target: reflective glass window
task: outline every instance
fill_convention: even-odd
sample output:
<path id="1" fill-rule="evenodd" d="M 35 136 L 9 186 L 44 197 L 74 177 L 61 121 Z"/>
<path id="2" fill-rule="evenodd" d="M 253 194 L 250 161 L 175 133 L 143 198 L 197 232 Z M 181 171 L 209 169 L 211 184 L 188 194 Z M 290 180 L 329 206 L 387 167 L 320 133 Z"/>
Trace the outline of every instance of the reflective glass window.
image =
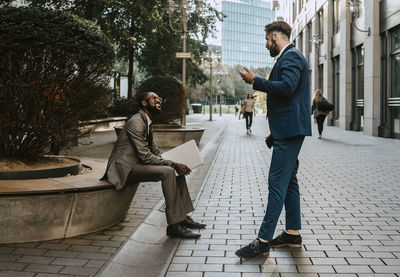
<path id="1" fill-rule="evenodd" d="M 391 96 L 394 97 L 400 97 L 400 80 L 399 76 L 400 68 L 400 53 L 398 54 L 393 56 L 392 59 L 392 77 L 391 75 L 392 83 Z"/>
<path id="2" fill-rule="evenodd" d="M 391 41 L 392 41 L 391 46 L 392 51 L 400 50 L 400 27 L 399 27 L 392 32 L 392 36 Z"/>

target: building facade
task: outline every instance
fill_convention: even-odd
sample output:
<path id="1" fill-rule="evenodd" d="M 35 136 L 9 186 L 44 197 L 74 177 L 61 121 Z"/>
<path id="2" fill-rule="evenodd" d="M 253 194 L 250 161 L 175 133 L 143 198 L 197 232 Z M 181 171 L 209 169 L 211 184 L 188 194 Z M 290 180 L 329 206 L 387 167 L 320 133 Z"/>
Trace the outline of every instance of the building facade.
<path id="1" fill-rule="evenodd" d="M 222 23 L 221 31 L 222 35 L 221 43 L 222 49 L 222 63 L 231 66 L 239 65 L 256 68 L 265 67 L 272 67 L 273 63 L 273 59 L 269 55 L 265 48 L 265 37 L 264 26 L 274 20 L 274 11 L 272 11 L 271 1 L 261 0 L 222 0 L 222 12 L 227 16 Z"/>
<path id="2" fill-rule="evenodd" d="M 325 97 L 335 105 L 335 109 L 329 116 L 327 124 L 348 130 L 361 131 L 368 135 L 385 137 L 400 138 L 400 1 L 394 0 L 281 0 L 287 2 L 286 13 L 290 16 L 286 19 L 293 26 L 292 39 L 308 60 L 310 67 L 310 93 L 312 97 L 316 89 L 321 88 Z"/>

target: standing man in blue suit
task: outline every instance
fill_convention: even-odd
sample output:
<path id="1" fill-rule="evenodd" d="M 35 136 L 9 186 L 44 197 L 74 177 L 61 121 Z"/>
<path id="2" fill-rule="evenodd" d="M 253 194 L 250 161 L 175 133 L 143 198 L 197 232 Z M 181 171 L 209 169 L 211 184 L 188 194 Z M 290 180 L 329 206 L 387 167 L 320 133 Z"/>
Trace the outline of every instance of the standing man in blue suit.
<path id="1" fill-rule="evenodd" d="M 299 231 L 301 227 L 300 198 L 298 181 L 296 176 L 299 164 L 298 157 L 305 136 L 311 136 L 311 128 L 308 65 L 306 60 L 302 54 L 290 41 L 291 29 L 290 25 L 283 21 L 275 21 L 265 26 L 266 38 L 266 46 L 271 56 L 276 58 L 276 62 L 268 80 L 257 76 L 249 68 L 244 67 L 245 72 L 239 72 L 245 82 L 253 85 L 253 89 L 267 93 L 267 115 L 271 134 L 269 140 L 273 141 L 273 151 L 268 180 L 269 190 L 267 209 L 257 237 L 254 241 L 234 253 L 241 258 L 252 258 L 263 255 L 268 255 L 270 247 L 277 247 L 286 246 L 301 247 L 302 239 Z M 282 210 L 285 205 L 286 217 L 286 228 L 280 235 L 273 239 L 274 232 Z"/>

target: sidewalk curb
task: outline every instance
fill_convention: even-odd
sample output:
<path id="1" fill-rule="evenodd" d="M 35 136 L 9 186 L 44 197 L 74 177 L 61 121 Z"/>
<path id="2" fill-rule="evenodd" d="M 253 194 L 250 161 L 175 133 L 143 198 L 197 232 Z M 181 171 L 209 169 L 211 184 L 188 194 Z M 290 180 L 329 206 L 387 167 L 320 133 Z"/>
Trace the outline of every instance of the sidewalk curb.
<path id="1" fill-rule="evenodd" d="M 168 269 L 171 261 L 180 243 L 180 239 L 169 239 L 165 234 L 165 229 L 167 225 L 164 213 L 158 210 L 164 202 L 163 198 L 156 205 L 152 211 L 116 254 L 103 268 L 97 275 L 102 277 L 123 276 L 164 276 Z M 223 139 L 225 135 L 227 124 L 223 129 L 211 140 L 206 143 L 201 151 L 203 157 L 208 155 L 209 159 L 205 159 L 205 166 L 200 168 L 188 178 L 189 190 L 195 206 L 204 187 L 221 147 Z"/>
<path id="2" fill-rule="evenodd" d="M 223 131 L 222 131 L 220 136 L 216 138 L 220 139 L 218 148 L 212 160 L 212 162 L 209 167 L 208 170 L 207 174 L 197 194 L 196 198 L 194 202 L 194 206 L 195 208 L 197 204 L 201 194 L 209 178 L 210 173 L 220 152 L 221 147 L 222 145 L 222 141 L 225 136 L 226 132 L 226 125 Z M 159 275 L 159 277 L 166 276 L 169 267 L 173 257 L 174 257 L 177 249 L 178 249 L 180 243 L 180 239 L 176 245 L 175 244 L 174 250 L 173 250 L 168 258 L 167 262 L 164 267 L 161 271 Z"/>

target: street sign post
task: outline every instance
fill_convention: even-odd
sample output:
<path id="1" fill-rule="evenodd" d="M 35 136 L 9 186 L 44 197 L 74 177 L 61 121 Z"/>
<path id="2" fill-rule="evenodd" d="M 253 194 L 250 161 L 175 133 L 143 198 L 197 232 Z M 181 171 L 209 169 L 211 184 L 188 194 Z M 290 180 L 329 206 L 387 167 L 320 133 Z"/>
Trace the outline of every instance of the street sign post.
<path id="1" fill-rule="evenodd" d="M 176 52 L 176 58 L 189 59 L 191 59 L 191 52 Z"/>

